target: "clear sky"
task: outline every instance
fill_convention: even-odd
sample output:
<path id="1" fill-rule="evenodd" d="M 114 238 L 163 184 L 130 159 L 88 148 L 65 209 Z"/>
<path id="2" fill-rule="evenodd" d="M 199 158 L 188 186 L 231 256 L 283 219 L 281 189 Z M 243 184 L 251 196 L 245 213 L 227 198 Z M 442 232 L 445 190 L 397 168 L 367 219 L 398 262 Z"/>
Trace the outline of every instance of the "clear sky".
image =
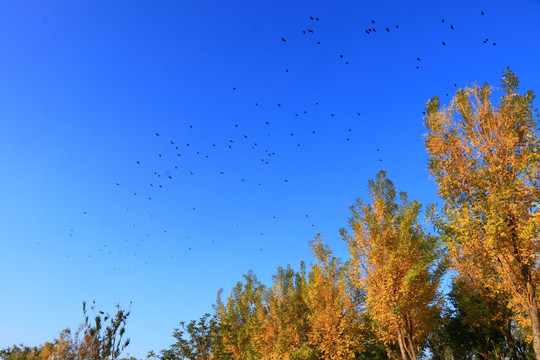
<path id="1" fill-rule="evenodd" d="M 98 308 L 112 312 L 116 303 L 133 311 L 127 326 L 130 354 L 142 358 L 150 350 L 158 351 L 172 344 L 172 332 L 181 320 L 195 319 L 212 310 L 218 289 L 230 290 L 250 268 L 267 284 L 278 267 L 311 260 L 307 243 L 320 232 L 339 257 L 348 258 L 337 230 L 347 226 L 350 205 L 359 197 L 367 200 L 367 181 L 384 168 L 396 186 L 424 204 L 437 201 L 435 187 L 426 170 L 422 115 L 427 99 L 438 94 L 445 103 L 458 88 L 476 81 L 499 85 L 502 72 L 509 65 L 521 79 L 521 89 L 540 91 L 540 1 L 513 1 L 247 1 L 20 1 L 0 2 L 0 302 L 0 349 L 20 342 L 33 346 L 52 339 L 65 327 L 74 328 L 83 321 L 82 300 L 96 301 Z"/>

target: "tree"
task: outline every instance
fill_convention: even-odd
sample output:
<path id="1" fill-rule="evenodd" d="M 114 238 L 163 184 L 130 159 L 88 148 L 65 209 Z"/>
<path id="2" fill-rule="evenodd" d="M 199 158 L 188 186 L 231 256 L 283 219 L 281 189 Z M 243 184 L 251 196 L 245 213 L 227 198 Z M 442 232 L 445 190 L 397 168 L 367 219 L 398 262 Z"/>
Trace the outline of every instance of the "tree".
<path id="1" fill-rule="evenodd" d="M 218 299 L 216 307 L 216 315 L 221 327 L 223 349 L 220 359 L 227 358 L 252 360 L 261 358 L 260 349 L 261 345 L 257 334 L 260 330 L 261 326 L 260 317 L 262 303 L 261 299 L 265 291 L 265 286 L 258 281 L 254 273 L 251 270 L 248 274 L 244 275 L 245 284 L 239 281 L 225 303 L 221 298 L 221 290 L 218 294 Z"/>
<path id="2" fill-rule="evenodd" d="M 375 181 L 370 180 L 368 188 L 373 205 L 365 204 L 359 199 L 356 206 L 351 207 L 352 214 L 349 223 L 353 231 L 352 237 L 342 228 L 342 234 L 349 248 L 352 266 L 356 274 L 355 279 L 357 287 L 365 290 L 367 307 L 371 317 L 378 325 L 378 333 L 388 346 L 390 352 L 391 346 L 397 342 L 402 360 L 417 359 L 417 352 L 422 348 L 440 310 L 441 297 L 438 292 L 439 284 L 445 268 L 440 243 L 436 237 L 427 235 L 418 223 L 421 206 L 417 201 L 409 202 L 405 193 L 400 192 L 400 204 L 396 203 L 396 192 L 392 183 L 383 170 L 377 174 Z"/>
<path id="3" fill-rule="evenodd" d="M 309 344 L 317 350 L 321 358 L 334 360 L 343 359 L 353 359 L 360 345 L 359 331 L 360 327 L 359 298 L 352 295 L 348 282 L 348 268 L 342 264 L 340 259 L 333 256 L 329 246 L 324 244 L 319 234 L 314 241 L 310 241 L 310 248 L 316 260 L 311 266 L 311 271 L 309 275 L 308 292 L 309 321 L 310 325 Z"/>
<path id="4" fill-rule="evenodd" d="M 125 324 L 130 313 L 120 309 L 119 305 L 116 306 L 118 310 L 116 316 L 112 317 L 102 311 L 95 317 L 94 324 L 91 324 L 87 315 L 86 302 L 83 302 L 83 312 L 85 316 L 85 321 L 73 335 L 70 329 L 65 329 L 60 332 L 59 337 L 51 342 L 47 342 L 39 347 L 14 346 L 4 350 L 0 350 L 0 359 L 6 360 L 117 360 L 121 353 L 129 343 L 129 338 L 122 343 L 122 337 L 125 331 Z M 95 311 L 95 304 L 90 308 Z"/>
<path id="5" fill-rule="evenodd" d="M 170 348 L 161 352 L 160 359 L 165 360 L 206 360 L 213 359 L 219 342 L 219 324 L 217 320 L 209 314 L 204 314 L 198 321 L 192 320 L 186 325 L 184 321 L 180 322 L 181 329 L 174 329 L 173 336 L 177 341 Z M 186 334 L 188 335 L 188 340 L 183 336 Z"/>
<path id="6" fill-rule="evenodd" d="M 121 309 L 119 305 L 116 305 L 117 311 L 116 315 L 113 317 L 107 313 L 101 311 L 94 317 L 94 324 L 89 323 L 86 313 L 86 302 L 83 302 L 83 312 L 85 315 L 85 322 L 83 326 L 83 336 L 82 341 L 77 343 L 77 351 L 79 355 L 83 355 L 82 359 L 95 360 L 114 360 L 118 358 L 123 350 L 129 345 L 129 338 L 122 342 L 122 338 L 125 332 L 125 326 L 130 313 Z M 95 302 L 91 309 L 93 312 L 95 309 Z"/>
<path id="7" fill-rule="evenodd" d="M 530 322 L 535 356 L 540 359 L 540 313 L 537 291 L 540 281 L 538 264 L 540 245 L 540 215 L 538 208 L 540 201 L 540 145 L 538 135 L 538 119 L 533 108 L 534 93 L 530 90 L 522 95 L 518 93 L 519 80 L 509 68 L 502 76 L 503 93 L 497 106 L 491 104 L 492 87 L 485 84 L 459 90 L 448 106 L 441 107 L 439 98 L 435 97 L 428 102 L 425 123 L 427 130 L 425 143 L 429 156 L 429 170 L 437 183 L 439 196 L 444 200 L 443 226 L 450 239 L 446 244 L 455 263 L 466 263 L 470 269 L 477 269 L 492 286 L 501 286 L 513 296 L 527 314 Z"/>
<path id="8" fill-rule="evenodd" d="M 40 349 L 36 347 L 30 347 L 22 345 L 14 345 L 5 349 L 0 350 L 0 359 L 5 360 L 40 360 Z"/>
<path id="9" fill-rule="evenodd" d="M 261 347 L 261 351 L 264 359 L 305 359 L 312 350 L 308 345 L 308 335 L 310 331 L 310 326 L 308 318 L 309 310 L 307 302 L 307 295 L 308 289 L 305 264 L 301 262 L 301 268 L 299 272 L 294 271 L 290 266 L 278 268 L 277 274 L 273 276 L 273 284 L 264 293 L 262 300 L 263 305 L 259 314 L 261 326 L 258 336 Z"/>

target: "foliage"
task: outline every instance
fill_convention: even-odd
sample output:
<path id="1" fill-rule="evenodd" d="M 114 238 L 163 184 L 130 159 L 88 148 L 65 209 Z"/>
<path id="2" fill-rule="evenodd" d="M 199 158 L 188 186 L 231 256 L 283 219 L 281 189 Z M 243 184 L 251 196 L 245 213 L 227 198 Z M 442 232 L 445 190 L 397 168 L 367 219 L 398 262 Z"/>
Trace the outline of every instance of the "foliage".
<path id="1" fill-rule="evenodd" d="M 425 123 L 427 131 L 425 143 L 429 154 L 429 169 L 438 186 L 438 193 L 444 201 L 444 215 L 438 218 L 438 225 L 448 236 L 447 244 L 456 269 L 461 273 L 470 272 L 490 286 L 493 293 L 498 292 L 500 288 L 514 297 L 514 303 L 519 304 L 530 318 L 536 356 L 540 358 L 540 314 L 536 292 L 540 282 L 538 259 L 540 247 L 540 218 L 538 208 L 540 201 L 540 142 L 538 136 L 538 123 L 532 105 L 534 98 L 533 92 L 529 91 L 522 95 L 518 93 L 518 77 L 509 69 L 502 76 L 502 87 L 503 93 L 497 106 L 491 103 L 492 88 L 486 84 L 459 90 L 448 106 L 441 108 L 439 99 L 435 97 L 428 102 Z"/>
<path id="2" fill-rule="evenodd" d="M 180 360 L 184 359 L 195 360 L 205 360 L 214 359 L 213 355 L 216 351 L 216 346 L 219 342 L 218 338 L 219 334 L 218 322 L 215 317 L 210 317 L 210 314 L 204 314 L 198 321 L 192 320 L 186 325 L 184 321 L 180 322 L 181 329 L 175 329 L 173 335 L 177 341 L 170 348 L 161 352 L 161 359 L 166 360 Z M 189 335 L 186 340 L 185 335 Z"/>
<path id="3" fill-rule="evenodd" d="M 442 300 L 438 291 L 439 283 L 446 267 L 440 243 L 436 237 L 427 235 L 418 223 L 418 219 L 421 206 L 417 201 L 409 202 L 405 193 L 400 192 L 400 202 L 396 203 L 396 192 L 392 183 L 386 176 L 385 171 L 379 171 L 375 181 L 370 180 L 368 188 L 373 205 L 368 205 L 358 199 L 356 207 L 351 208 L 352 215 L 349 222 L 354 233 L 351 237 L 342 229 L 343 236 L 348 245 L 351 256 L 351 262 L 356 273 L 356 285 L 366 291 L 366 301 L 369 313 L 378 326 L 377 331 L 390 350 L 392 344 L 398 343 L 402 359 L 416 359 L 417 354 L 422 348 L 440 310 Z"/>

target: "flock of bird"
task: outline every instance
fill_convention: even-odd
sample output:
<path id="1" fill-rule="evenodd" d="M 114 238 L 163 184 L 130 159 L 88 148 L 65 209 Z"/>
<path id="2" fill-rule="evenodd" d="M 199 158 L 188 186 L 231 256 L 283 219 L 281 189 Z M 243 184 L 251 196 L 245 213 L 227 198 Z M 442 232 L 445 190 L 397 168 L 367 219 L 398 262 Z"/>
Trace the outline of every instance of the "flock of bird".
<path id="1" fill-rule="evenodd" d="M 143 159 L 133 159 L 133 165 L 150 172 L 150 176 L 153 180 L 147 184 L 145 189 L 138 189 L 132 192 L 132 196 L 142 198 L 146 201 L 152 201 L 152 191 L 165 189 L 173 183 L 182 181 L 183 176 L 198 176 L 197 169 L 188 167 L 182 163 L 182 159 L 187 155 L 199 157 L 203 161 L 212 157 L 214 151 L 232 151 L 236 148 L 253 151 L 258 154 L 257 161 L 263 166 L 271 166 L 273 159 L 279 156 L 277 152 L 271 148 L 272 142 L 267 140 L 261 141 L 256 139 L 257 136 L 262 137 L 261 132 L 254 136 L 244 130 L 241 124 L 231 124 L 237 135 L 235 138 L 223 138 L 218 142 L 209 142 L 202 147 L 198 144 L 198 150 L 188 142 L 182 141 L 167 133 L 157 128 L 152 135 L 159 142 L 161 147 L 167 146 L 169 150 L 153 154 L 155 158 L 170 161 L 173 172 L 163 173 L 156 169 L 151 171 Z M 274 137 L 271 121 L 261 120 L 260 124 L 267 138 Z M 347 126 L 342 129 L 343 141 L 348 142 L 352 140 L 354 126 Z M 377 32 L 376 21 L 372 19 L 368 27 L 363 30 L 366 35 L 372 36 Z M 121 250 L 113 250 L 104 243 L 97 251 L 111 255 L 115 253 L 122 254 Z M 296 111 L 292 110 L 288 115 L 296 117 L 308 115 L 308 109 L 301 109 Z M 399 25 L 383 25 L 382 32 L 400 31 Z M 302 34 L 308 35 L 316 33 L 316 26 L 301 30 Z M 290 141 L 291 146 L 298 149 L 302 149 L 302 143 L 298 141 Z M 227 174 L 225 169 L 214 169 L 216 176 L 223 176 Z M 194 123 L 187 126 L 184 130 L 188 133 L 196 128 L 198 124 Z M 248 175 L 236 179 L 243 183 L 252 182 Z M 349 61 L 344 54 L 336 54 L 338 58 L 348 65 Z M 446 22 L 444 18 L 440 22 L 447 25 L 450 31 L 455 31 L 455 26 Z M 382 162 L 381 149 L 377 148 L 372 150 L 380 155 L 377 158 L 378 162 Z M 280 38 L 284 46 L 291 46 L 285 36 Z M 309 131 L 311 136 L 319 136 L 318 130 L 314 128 Z M 295 131 L 289 131 L 286 136 L 291 139 L 295 139 Z M 355 118 L 362 117 L 359 111 L 347 115 Z M 257 179 L 254 183 L 260 188 L 263 184 L 263 180 Z M 173 249 L 169 248 L 172 259 L 179 260 L 178 255 L 173 255 Z M 320 21 L 319 17 L 308 17 L 315 24 Z M 258 109 L 262 108 L 263 101 L 252 104 Z M 113 184 L 118 188 L 122 187 L 122 181 L 118 180 Z M 140 256 L 137 252 L 124 250 L 132 256 Z M 241 90 L 235 86 L 231 86 L 232 92 L 237 93 Z M 193 245 L 189 243 L 183 248 L 189 252 Z M 273 106 L 282 109 L 286 107 L 281 103 L 277 103 Z M 418 55 L 416 69 L 420 68 L 421 59 Z M 327 114 L 329 119 L 336 116 L 335 111 Z M 312 104 L 317 108 L 320 101 L 315 99 Z M 73 236 L 75 231 L 72 227 L 69 232 L 69 236 Z M 280 180 L 286 184 L 290 180 L 285 177 Z M 442 46 L 447 46 L 446 40 L 441 40 Z M 84 210 L 81 215 L 88 216 L 88 212 Z M 197 206 L 191 206 L 193 211 L 197 211 Z M 489 40 L 485 38 L 482 43 L 487 44 Z M 116 266 L 112 270 L 120 270 L 120 267 Z M 305 218 L 309 218 L 309 214 L 305 214 Z M 289 68 L 284 70 L 289 74 Z M 485 16 L 483 10 L 480 15 Z M 315 44 L 320 45 L 318 39 Z M 93 254 L 88 254 L 89 259 Z M 493 41 L 491 45 L 497 45 Z M 146 237 L 151 236 L 147 232 Z M 136 227 L 136 223 L 131 226 Z M 142 237 L 139 241 L 144 241 Z M 275 215 L 271 218 L 276 219 Z"/>

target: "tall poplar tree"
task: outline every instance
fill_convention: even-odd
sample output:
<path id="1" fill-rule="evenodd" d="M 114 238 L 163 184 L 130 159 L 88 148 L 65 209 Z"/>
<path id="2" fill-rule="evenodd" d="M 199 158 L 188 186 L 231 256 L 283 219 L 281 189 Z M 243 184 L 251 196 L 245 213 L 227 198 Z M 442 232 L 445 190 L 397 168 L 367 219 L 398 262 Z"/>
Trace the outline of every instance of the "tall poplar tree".
<path id="1" fill-rule="evenodd" d="M 427 130 L 425 143 L 429 156 L 429 169 L 437 184 L 439 196 L 444 200 L 444 225 L 451 239 L 447 244 L 455 261 L 468 263 L 470 267 L 490 278 L 489 283 L 500 284 L 512 294 L 529 316 L 535 354 L 540 360 L 540 311 L 537 290 L 540 283 L 540 277 L 538 264 L 540 247 L 540 218 L 538 210 L 540 199 L 540 144 L 538 136 L 538 119 L 533 108 L 534 92 L 528 91 L 523 94 L 518 93 L 519 80 L 509 68 L 502 76 L 502 95 L 497 105 L 492 104 L 491 97 L 493 88 L 485 84 L 459 90 L 448 106 L 441 107 L 439 98 L 435 97 L 428 102 L 425 123 Z"/>
<path id="2" fill-rule="evenodd" d="M 310 249 L 317 262 L 311 264 L 311 271 L 309 275 L 308 291 L 309 321 L 311 328 L 309 335 L 309 343 L 319 352 L 319 358 L 331 360 L 340 360 L 353 359 L 361 344 L 360 334 L 361 320 L 361 315 L 358 311 L 359 299 L 353 296 L 349 290 L 348 278 L 348 268 L 342 264 L 340 259 L 332 256 L 332 252 L 328 245 L 324 244 L 319 234 L 315 239 L 310 242 Z"/>
<path id="3" fill-rule="evenodd" d="M 402 360 L 416 359 L 419 351 L 425 343 L 427 335 L 434 324 L 440 309 L 441 296 L 438 291 L 440 281 L 445 267 L 438 238 L 426 234 L 418 223 L 421 205 L 417 201 L 409 202 L 405 193 L 400 192 L 400 203 L 396 202 L 396 192 L 392 182 L 386 178 L 385 171 L 379 171 L 375 181 L 369 180 L 369 189 L 372 205 L 358 201 L 356 207 L 351 207 L 352 214 L 349 223 L 353 231 L 352 237 L 342 230 L 343 236 L 348 245 L 351 256 L 351 264 L 356 273 L 356 284 L 365 291 L 367 308 L 371 317 L 378 325 L 379 336 L 384 340 L 390 352 L 393 344 L 398 343 Z"/>

